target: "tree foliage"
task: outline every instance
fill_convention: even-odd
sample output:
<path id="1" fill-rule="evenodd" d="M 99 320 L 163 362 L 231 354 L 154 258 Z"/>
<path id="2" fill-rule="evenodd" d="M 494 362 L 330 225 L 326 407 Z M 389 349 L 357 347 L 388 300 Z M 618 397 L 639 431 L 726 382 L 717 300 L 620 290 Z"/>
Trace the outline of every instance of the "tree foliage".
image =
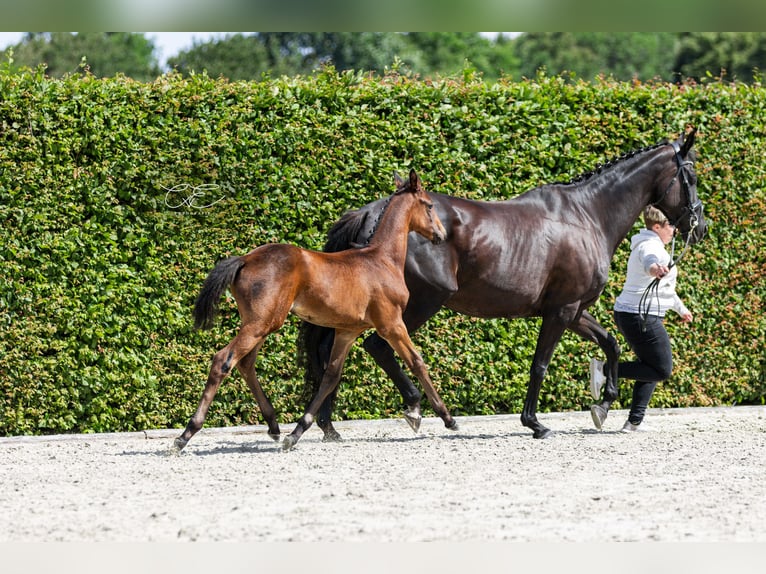
<path id="1" fill-rule="evenodd" d="M 423 78 L 436 78 L 474 70 L 489 84 L 503 77 L 510 79 L 532 78 L 542 69 L 548 75 L 564 75 L 591 81 L 601 76 L 622 80 L 698 81 L 707 77 L 723 77 L 745 82 L 758 81 L 766 60 L 766 33 L 610 33 L 536 32 L 490 39 L 478 33 L 437 32 L 386 33 L 380 32 L 263 32 L 250 34 L 233 34 L 207 41 L 195 41 L 192 47 L 168 59 L 168 67 L 184 75 L 206 73 L 211 77 L 222 77 L 232 81 L 261 79 L 265 77 L 308 75 L 328 64 L 340 71 L 352 70 L 384 75 L 390 69 L 416 74 Z M 140 34 L 120 33 L 30 33 L 13 48 L 16 65 L 32 67 L 44 62 L 51 77 L 83 72 L 83 57 L 90 72 L 99 77 L 108 77 L 120 73 L 141 81 L 151 80 L 160 73 L 154 54 L 153 43 Z"/>
<path id="2" fill-rule="evenodd" d="M 648 80 L 656 77 L 663 80 L 672 80 L 674 71 L 676 35 L 671 33 L 615 33 L 593 32 L 584 33 L 561 32 L 557 33 L 529 33 L 519 37 L 516 43 L 517 53 L 522 63 L 521 75 L 532 78 L 542 67 L 548 74 L 574 73 L 577 77 L 590 80 L 602 74 L 626 81 L 636 78 Z"/>
<path id="3" fill-rule="evenodd" d="M 50 33 L 27 33 L 22 41 L 13 48 L 13 58 L 16 66 L 34 68 L 41 63 L 45 64 L 47 74 L 54 77 L 87 72 L 98 77 L 106 77 L 123 74 L 141 81 L 147 81 L 156 78 L 161 72 L 154 54 L 154 44 L 141 33 L 106 32 L 100 33 L 81 32 L 74 34 L 62 32 Z"/>
<path id="4" fill-rule="evenodd" d="M 258 78 L 265 74 L 273 76 L 308 74 L 327 64 L 340 71 L 357 70 L 382 74 L 398 60 L 400 69 L 426 76 L 449 75 L 459 72 L 468 64 L 484 75 L 486 79 L 495 80 L 504 72 L 513 72 L 517 66 L 510 43 L 503 40 L 496 43 L 476 33 L 410 33 L 404 34 L 372 32 L 351 33 L 347 32 L 326 33 L 322 32 L 288 33 L 265 32 L 251 35 L 235 34 L 210 42 L 197 44 L 168 61 L 169 66 L 181 73 L 204 72 L 213 77 L 222 76 L 230 80 L 244 80 Z"/>
<path id="5" fill-rule="evenodd" d="M 760 77 L 760 72 L 766 69 L 766 33 L 743 32 L 739 33 L 725 32 L 715 32 L 711 33 L 680 33 L 676 67 L 678 75 L 684 78 L 694 78 L 698 80 L 708 75 L 741 81 L 750 82 L 756 77 Z"/>

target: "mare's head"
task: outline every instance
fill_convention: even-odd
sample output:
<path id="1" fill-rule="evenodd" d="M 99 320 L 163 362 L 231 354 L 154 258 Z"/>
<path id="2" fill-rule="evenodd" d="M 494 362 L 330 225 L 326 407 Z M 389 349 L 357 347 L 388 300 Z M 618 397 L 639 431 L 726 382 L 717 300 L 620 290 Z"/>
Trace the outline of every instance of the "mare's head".
<path id="1" fill-rule="evenodd" d="M 704 207 L 697 193 L 697 178 L 694 169 L 694 163 L 695 155 L 691 149 L 694 143 L 696 128 L 685 137 L 683 132 L 677 141 L 670 143 L 674 152 L 673 156 L 669 156 L 669 167 L 664 171 L 667 175 L 660 180 L 658 198 L 650 204 L 661 210 L 689 244 L 695 244 L 703 239 L 707 231 L 707 225 L 703 213 Z"/>
<path id="2" fill-rule="evenodd" d="M 393 195 L 399 195 L 407 193 L 414 195 L 415 201 L 411 209 L 410 224 L 410 230 L 421 235 L 435 244 L 441 243 L 446 237 L 446 232 L 441 221 L 433 208 L 433 203 L 424 189 L 420 179 L 414 170 L 410 170 L 409 180 L 404 180 L 396 172 L 394 176 L 397 189 Z"/>

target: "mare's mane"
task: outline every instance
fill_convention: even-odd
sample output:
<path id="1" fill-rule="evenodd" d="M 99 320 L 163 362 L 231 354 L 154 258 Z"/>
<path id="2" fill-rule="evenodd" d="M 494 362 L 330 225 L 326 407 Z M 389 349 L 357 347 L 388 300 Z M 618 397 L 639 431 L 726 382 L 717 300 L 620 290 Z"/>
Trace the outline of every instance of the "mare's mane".
<path id="1" fill-rule="evenodd" d="M 567 182 L 559 182 L 559 184 L 570 185 L 582 183 L 623 161 L 643 153 L 660 147 L 666 145 L 670 142 L 666 139 L 659 143 L 635 150 L 627 152 L 616 158 L 609 160 L 603 164 L 599 164 L 592 170 L 584 173 L 574 178 Z"/>

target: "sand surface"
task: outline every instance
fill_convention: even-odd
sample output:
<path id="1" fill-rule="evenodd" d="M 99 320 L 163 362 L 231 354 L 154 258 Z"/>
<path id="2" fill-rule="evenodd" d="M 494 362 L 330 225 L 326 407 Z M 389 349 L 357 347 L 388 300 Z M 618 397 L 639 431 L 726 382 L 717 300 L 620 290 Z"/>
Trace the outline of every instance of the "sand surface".
<path id="1" fill-rule="evenodd" d="M 602 432 L 594 431 L 589 412 L 541 413 L 538 418 L 556 433 L 549 440 L 534 440 L 516 416 L 458 417 L 459 432 L 446 430 L 439 419 L 425 418 L 419 434 L 414 434 L 402 419 L 337 422 L 343 443 L 323 443 L 317 426 L 310 428 L 293 451 L 285 453 L 267 437 L 265 426 L 202 430 L 180 455 L 169 455 L 174 437 L 183 429 L 136 433 L 0 438 L 0 542 L 67 541 L 223 541 L 246 542 L 575 541 L 766 542 L 766 407 L 736 407 L 728 408 L 650 409 L 645 422 L 654 432 L 626 434 L 619 432 L 627 411 L 612 410 Z M 283 424 L 283 434 L 293 428 Z"/>

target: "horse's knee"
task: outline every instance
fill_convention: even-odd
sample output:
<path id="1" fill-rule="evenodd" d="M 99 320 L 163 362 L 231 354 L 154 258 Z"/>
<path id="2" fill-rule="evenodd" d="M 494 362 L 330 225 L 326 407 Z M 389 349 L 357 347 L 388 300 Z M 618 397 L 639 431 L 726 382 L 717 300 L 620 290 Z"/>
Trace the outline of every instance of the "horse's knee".
<path id="1" fill-rule="evenodd" d="M 621 348 L 618 343 L 617 339 L 612 335 L 608 334 L 606 342 L 607 345 L 613 354 L 618 358 L 621 354 Z"/>
<path id="2" fill-rule="evenodd" d="M 411 367 L 414 372 L 426 372 L 426 366 L 425 362 L 419 353 L 414 352 L 410 360 L 412 364 Z"/>
<path id="3" fill-rule="evenodd" d="M 225 376 L 229 374 L 233 366 L 233 359 L 234 355 L 233 350 L 228 350 L 224 349 L 215 354 L 211 362 L 211 374 L 218 374 Z"/>
<path id="4" fill-rule="evenodd" d="M 533 363 L 530 370 L 530 374 L 532 378 L 532 380 L 541 381 L 543 380 L 547 372 L 547 365 L 537 364 Z"/>

